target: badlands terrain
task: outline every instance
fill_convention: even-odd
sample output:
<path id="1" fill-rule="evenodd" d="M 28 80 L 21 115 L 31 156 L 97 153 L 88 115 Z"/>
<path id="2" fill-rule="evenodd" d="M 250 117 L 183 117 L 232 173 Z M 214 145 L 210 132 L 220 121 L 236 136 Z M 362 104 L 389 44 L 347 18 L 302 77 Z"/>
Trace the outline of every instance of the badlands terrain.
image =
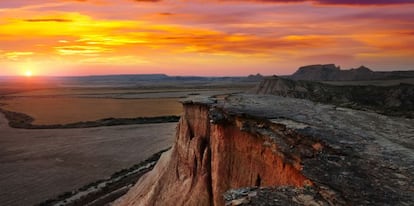
<path id="1" fill-rule="evenodd" d="M 363 67 L 344 71 L 333 65 L 313 65 L 300 68 L 294 75 L 284 77 L 253 75 L 246 77 L 172 77 L 164 75 L 141 75 L 55 78 L 44 81 L 3 79 L 1 83 L 0 149 L 1 173 L 1 188 L 0 201 L 12 205 L 104 205 L 110 203 L 114 205 L 339 205 L 411 205 L 414 201 L 413 169 L 414 161 L 413 123 L 414 89 L 412 72 L 377 73 Z M 160 156 L 159 151 L 167 151 Z"/>
<path id="2" fill-rule="evenodd" d="M 33 77 L 29 78 L 1 78 L 0 83 L 0 107 L 3 111 L 0 115 L 0 199 L 1 205 L 34 205 L 69 193 L 96 181 L 109 178 L 115 173 L 139 163 L 156 153 L 172 146 L 174 139 L 176 123 L 182 111 L 182 106 L 177 100 L 190 96 L 203 95 L 211 96 L 243 91 L 254 86 L 256 80 L 239 83 L 233 83 L 231 79 L 184 78 L 180 79 L 163 75 L 133 75 L 131 76 L 121 76 L 50 78 Z"/>
<path id="3" fill-rule="evenodd" d="M 178 130 L 173 148 L 163 155 L 153 170 L 142 177 L 134 187 L 123 197 L 117 201 L 115 205 L 221 205 L 250 205 L 411 205 L 413 201 L 414 156 L 413 147 L 414 120 L 410 119 L 389 117 L 370 112 L 360 111 L 298 99 L 268 95 L 245 95 L 239 94 L 230 96 L 223 100 L 217 100 L 209 98 L 192 98 L 184 101 L 184 114 L 179 123 Z"/>
<path id="4" fill-rule="evenodd" d="M 401 89 L 360 85 L 356 91 L 353 86 L 335 87 L 315 82 L 301 82 L 275 77 L 264 79 L 258 86 L 254 94 L 232 94 L 222 99 L 193 97 L 183 101 L 184 112 L 177 128 L 176 140 L 171 150 L 165 153 L 151 172 L 145 174 L 129 192 L 114 203 L 120 206 L 147 205 L 279 205 L 410 205 L 414 202 L 414 122 L 411 116 L 405 116 L 404 112 L 413 110 L 414 93 L 412 84 L 395 86 Z M 385 112 L 390 110 L 402 112 L 387 116 L 374 112 L 371 101 Z M 377 90 L 387 93 L 374 98 L 369 95 Z M 366 96 L 365 102 L 359 100 Z M 388 101 L 396 103 L 389 106 Z M 353 106 L 359 110 L 347 108 Z M 341 100 L 337 102 L 335 96 Z"/>
<path id="5" fill-rule="evenodd" d="M 316 82 L 294 81 L 277 77 L 264 79 L 251 94 L 238 94 L 228 95 L 224 99 L 191 97 L 183 101 L 184 111 L 177 128 L 176 140 L 171 150 L 163 154 L 152 171 L 144 175 L 128 193 L 116 201 L 115 205 L 123 206 L 142 205 L 307 205 L 410 205 L 414 202 L 414 167 L 414 121 L 410 115 L 406 116 L 404 112 L 412 112 L 414 98 L 412 81 L 407 84 L 396 84 L 392 87 L 376 87 L 367 83 L 356 86 L 332 86 Z M 378 90 L 383 94 L 374 99 L 369 96 Z M 392 116 L 381 115 L 377 112 L 387 113 L 391 110 L 402 113 L 388 113 Z M 324 66 L 317 65 L 306 68 L 315 68 L 324 70 Z M 359 76 L 359 71 L 365 73 L 366 69 L 357 69 L 355 76 Z"/>

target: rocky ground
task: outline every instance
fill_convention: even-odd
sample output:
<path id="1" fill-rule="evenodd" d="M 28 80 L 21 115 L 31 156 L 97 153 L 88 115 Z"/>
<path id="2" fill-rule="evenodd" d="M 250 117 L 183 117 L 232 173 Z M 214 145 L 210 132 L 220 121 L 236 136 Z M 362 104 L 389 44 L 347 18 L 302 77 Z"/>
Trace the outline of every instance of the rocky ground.
<path id="1" fill-rule="evenodd" d="M 243 205 L 284 205 L 288 204 L 309 205 L 411 205 L 414 201 L 413 197 L 414 193 L 414 121 L 410 119 L 388 117 L 371 112 L 364 112 L 306 101 L 281 97 L 259 96 L 237 96 L 229 98 L 226 102 L 225 110 L 234 114 L 242 113 L 264 118 L 289 129 L 300 138 L 293 142 L 285 138 L 281 139 L 275 138 L 278 145 L 287 154 L 301 153 L 302 174 L 309 178 L 314 184 L 311 188 L 315 195 L 308 194 L 307 190 L 287 189 L 284 195 L 280 195 L 281 188 L 264 188 L 257 190 L 257 195 Z M 320 143 L 318 154 L 311 154 L 303 150 L 303 142 L 308 140 Z M 311 195 L 306 202 L 297 197 L 307 197 Z M 320 196 L 323 200 L 316 201 Z M 286 144 L 284 148 L 282 142 Z"/>
<path id="2" fill-rule="evenodd" d="M 171 151 L 165 154 L 151 172 L 147 174 L 123 197 L 115 203 L 120 206 L 133 205 L 211 205 L 245 205 L 411 205 L 414 201 L 414 120 L 396 117 L 388 117 L 372 112 L 360 111 L 298 99 L 267 95 L 232 95 L 223 100 L 204 98 L 192 99 L 184 102 L 184 113 L 179 125 L 175 143 Z M 222 194 L 231 189 L 224 198 Z"/>
<path id="3" fill-rule="evenodd" d="M 256 187 L 235 189 L 228 190 L 223 196 L 226 201 L 226 206 L 239 205 L 269 206 L 282 205 L 297 206 L 304 205 L 308 206 L 329 205 L 333 205 L 333 203 L 328 202 L 319 194 L 315 191 L 313 187 L 303 188 L 297 188 L 290 186 L 282 186 L 278 187 L 264 187 L 260 188 Z"/>

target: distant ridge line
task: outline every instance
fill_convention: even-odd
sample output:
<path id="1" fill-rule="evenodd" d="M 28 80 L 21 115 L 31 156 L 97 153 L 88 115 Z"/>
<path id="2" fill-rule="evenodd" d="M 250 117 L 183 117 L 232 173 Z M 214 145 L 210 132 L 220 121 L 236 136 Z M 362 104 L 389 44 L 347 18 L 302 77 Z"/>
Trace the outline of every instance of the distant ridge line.
<path id="1" fill-rule="evenodd" d="M 414 70 L 402 71 L 374 71 L 365 66 L 361 66 L 357 68 L 352 68 L 348 70 L 341 70 L 340 67 L 333 64 L 318 64 L 305 66 L 300 67 L 297 71 L 288 77 L 289 78 L 295 80 L 321 81 L 353 81 L 376 80 L 398 79 L 405 78 L 414 78 Z"/>

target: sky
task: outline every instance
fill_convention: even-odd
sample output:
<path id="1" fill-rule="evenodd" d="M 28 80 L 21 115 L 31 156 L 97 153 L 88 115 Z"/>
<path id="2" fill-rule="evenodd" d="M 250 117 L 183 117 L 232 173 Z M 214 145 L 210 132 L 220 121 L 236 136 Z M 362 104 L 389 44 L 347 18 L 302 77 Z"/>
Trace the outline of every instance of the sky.
<path id="1" fill-rule="evenodd" d="M 376 71 L 393 70 L 414 70 L 414 0 L 162 0 L 14 0 L 0 2 L 0 75 L 22 75 L 27 74 L 52 76 L 83 75 L 161 73 L 172 75 L 237 76 L 260 73 L 265 75 L 293 73 L 298 67 L 305 65 L 335 63 L 343 69 L 354 68 L 364 65 Z"/>

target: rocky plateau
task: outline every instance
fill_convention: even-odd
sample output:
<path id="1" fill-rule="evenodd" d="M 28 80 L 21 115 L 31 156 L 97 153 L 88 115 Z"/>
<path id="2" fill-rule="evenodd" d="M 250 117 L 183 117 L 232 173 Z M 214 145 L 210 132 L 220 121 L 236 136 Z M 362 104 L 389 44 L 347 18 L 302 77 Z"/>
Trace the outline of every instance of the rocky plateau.
<path id="1" fill-rule="evenodd" d="M 176 138 L 172 149 L 164 153 L 152 171 L 144 175 L 130 191 L 113 204 L 118 206 L 141 205 L 275 205 L 412 205 L 414 201 L 414 119 L 386 116 L 373 112 L 361 111 L 299 99 L 270 95 L 239 94 L 229 96 L 224 99 L 196 98 L 183 101 L 184 111 L 177 127 Z"/>

